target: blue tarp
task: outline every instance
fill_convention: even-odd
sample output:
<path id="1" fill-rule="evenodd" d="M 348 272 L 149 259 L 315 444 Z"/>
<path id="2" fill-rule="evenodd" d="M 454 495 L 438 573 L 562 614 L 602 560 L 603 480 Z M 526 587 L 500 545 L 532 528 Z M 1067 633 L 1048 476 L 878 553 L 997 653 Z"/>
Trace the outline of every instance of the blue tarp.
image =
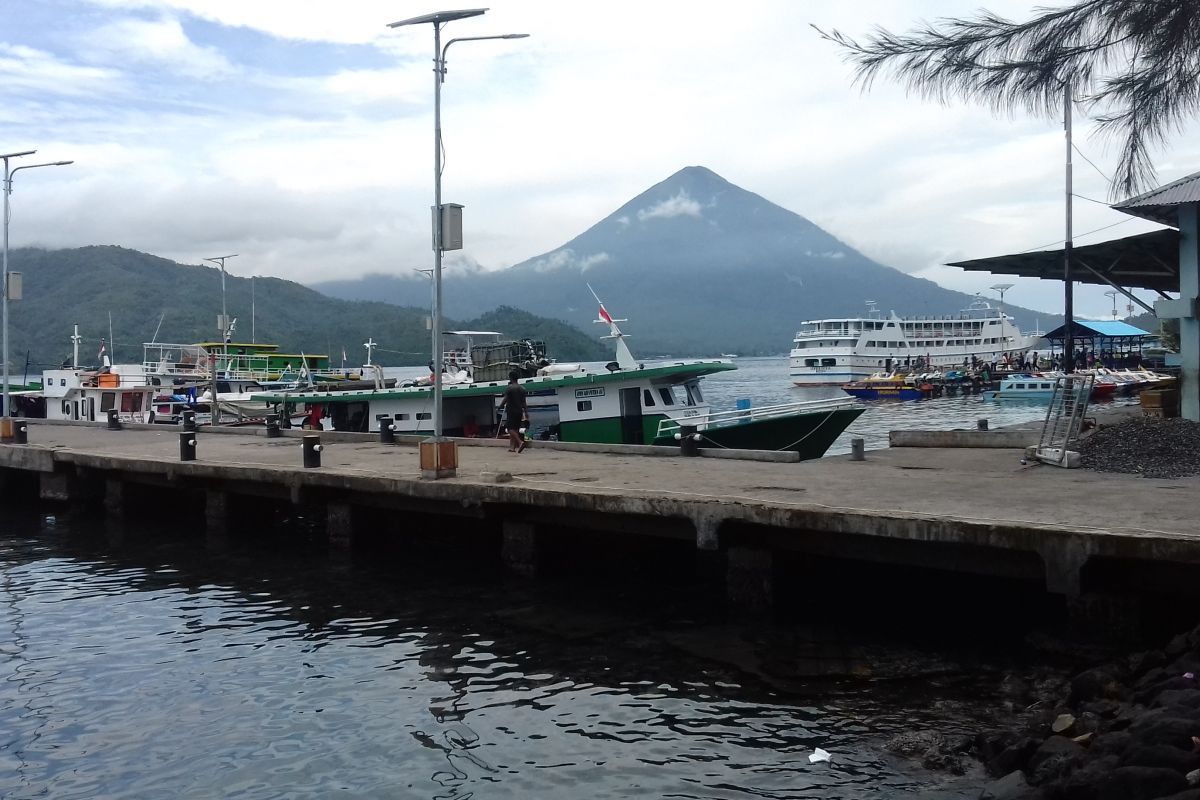
<path id="1" fill-rule="evenodd" d="M 1152 338 L 1153 334 L 1121 321 L 1115 320 L 1074 320 L 1073 338 L 1087 338 L 1104 337 L 1108 338 L 1127 337 Z M 1060 340 L 1065 338 L 1065 324 L 1045 334 L 1044 338 L 1054 340 Z"/>

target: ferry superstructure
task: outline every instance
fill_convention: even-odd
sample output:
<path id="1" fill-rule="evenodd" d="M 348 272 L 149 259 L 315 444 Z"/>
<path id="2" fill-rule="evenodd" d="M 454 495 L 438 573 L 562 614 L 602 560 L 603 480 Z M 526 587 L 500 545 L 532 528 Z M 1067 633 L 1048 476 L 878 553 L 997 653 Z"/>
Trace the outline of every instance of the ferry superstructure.
<path id="1" fill-rule="evenodd" d="M 980 300 L 953 316 L 901 317 L 895 314 L 804 321 L 795 336 L 790 354 L 790 378 L 798 386 L 839 386 L 847 382 L 864 379 L 877 372 L 926 364 L 930 368 L 960 368 L 971 363 L 973 357 L 983 361 L 994 361 L 1009 352 L 1026 351 L 1035 344 L 1037 337 L 1023 334 L 1010 316 Z"/>

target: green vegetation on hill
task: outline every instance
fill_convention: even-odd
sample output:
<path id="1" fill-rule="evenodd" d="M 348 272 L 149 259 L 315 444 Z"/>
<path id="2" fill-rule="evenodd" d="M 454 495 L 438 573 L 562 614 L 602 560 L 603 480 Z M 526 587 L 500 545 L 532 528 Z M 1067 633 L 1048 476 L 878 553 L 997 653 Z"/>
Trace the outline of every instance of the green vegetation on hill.
<path id="1" fill-rule="evenodd" d="M 14 380 L 22 377 L 27 353 L 32 373 L 70 358 L 72 325 L 80 324 L 80 361 L 94 364 L 102 337 L 108 341 L 110 314 L 113 335 L 107 351 L 114 362 L 141 362 L 143 342 L 156 341 L 178 343 L 220 340 L 216 322 L 221 310 L 221 277 L 216 267 L 183 265 L 141 252 L 113 246 L 93 246 L 66 250 L 18 249 L 10 253 L 10 270 L 24 273 L 24 299 L 10 303 L 10 350 Z M 375 361 L 386 366 L 425 364 L 430 360 L 430 333 L 426 326 L 427 309 L 397 306 L 380 302 L 336 300 L 288 280 L 265 277 L 253 279 L 253 324 L 251 279 L 226 275 L 226 305 L 230 316 L 238 318 L 234 340 L 277 343 L 288 352 L 327 353 L 337 366 L 344 347 L 348 365 L 359 365 L 365 357 L 364 341 L 372 337 L 379 345 Z M 564 323 L 501 307 L 474 320 L 446 319 L 446 329 L 493 329 L 513 338 L 545 339 L 551 354 L 562 361 L 605 360 L 610 352 L 598 339 Z"/>

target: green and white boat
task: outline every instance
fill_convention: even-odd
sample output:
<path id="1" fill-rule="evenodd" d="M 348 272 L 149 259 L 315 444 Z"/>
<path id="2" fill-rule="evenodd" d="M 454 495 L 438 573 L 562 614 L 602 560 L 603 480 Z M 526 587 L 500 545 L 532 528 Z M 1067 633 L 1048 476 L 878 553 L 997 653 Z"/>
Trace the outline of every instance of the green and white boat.
<path id="1" fill-rule="evenodd" d="M 696 435 L 700 447 L 798 452 L 802 458 L 819 458 L 865 409 L 851 399 L 808 401 L 726 411 L 712 411 L 702 395 L 701 380 L 706 375 L 737 369 L 728 359 L 707 359 L 645 364 L 634 359 L 616 322 L 601 305 L 597 322 L 607 324 L 616 347 L 616 360 L 599 369 L 546 362 L 538 343 L 527 341 L 473 348 L 471 369 L 443 372 L 443 433 L 448 436 L 498 436 L 502 417 L 497 410 L 510 370 L 517 370 L 528 397 L 531 438 L 569 442 L 679 446 L 683 435 Z M 325 390 L 320 387 L 302 390 L 256 393 L 253 397 L 292 412 L 302 405 L 334 431 L 378 432 L 382 420 L 390 421 L 396 434 L 428 435 L 433 433 L 433 388 L 428 381 L 386 389 L 377 378 L 375 388 Z M 364 372 L 382 373 L 378 368 L 364 368 Z"/>

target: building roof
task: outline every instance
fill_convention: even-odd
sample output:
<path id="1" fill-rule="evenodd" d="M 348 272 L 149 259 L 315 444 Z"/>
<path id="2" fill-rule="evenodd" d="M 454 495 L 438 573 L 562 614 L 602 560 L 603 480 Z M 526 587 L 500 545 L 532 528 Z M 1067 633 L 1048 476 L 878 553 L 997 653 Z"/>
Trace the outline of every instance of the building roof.
<path id="1" fill-rule="evenodd" d="M 1178 227 L 1178 207 L 1183 204 L 1200 203 L 1200 171 L 1112 206 L 1116 210 L 1166 225 Z"/>
<path id="2" fill-rule="evenodd" d="M 1179 231 L 1168 229 L 1073 248 L 1073 280 L 1098 285 L 1114 285 L 1168 292 L 1179 292 Z M 1063 280 L 1064 250 L 1052 250 L 1011 254 L 952 263 L 948 264 L 968 270 L 1055 280 Z M 1200 180 L 1196 180 L 1194 192 L 1200 193 Z"/>
<path id="3" fill-rule="evenodd" d="M 1153 338 L 1152 334 L 1127 323 L 1116 320 L 1078 320 L 1073 321 L 1072 335 L 1073 339 L 1106 338 Z M 1065 324 L 1045 334 L 1044 338 L 1052 340 L 1060 340 L 1065 338 Z"/>

